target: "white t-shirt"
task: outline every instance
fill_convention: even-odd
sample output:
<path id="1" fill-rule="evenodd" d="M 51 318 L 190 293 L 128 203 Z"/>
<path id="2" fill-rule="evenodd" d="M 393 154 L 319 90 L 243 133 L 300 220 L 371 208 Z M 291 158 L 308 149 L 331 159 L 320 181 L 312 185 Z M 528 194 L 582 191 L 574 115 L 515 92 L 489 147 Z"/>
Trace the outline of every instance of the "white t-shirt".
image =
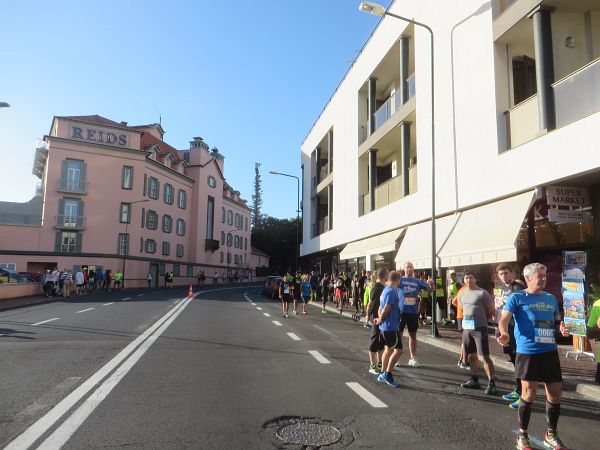
<path id="1" fill-rule="evenodd" d="M 75 276 L 75 283 L 79 285 L 83 284 L 84 282 L 84 276 L 82 272 L 80 271 L 78 271 Z"/>

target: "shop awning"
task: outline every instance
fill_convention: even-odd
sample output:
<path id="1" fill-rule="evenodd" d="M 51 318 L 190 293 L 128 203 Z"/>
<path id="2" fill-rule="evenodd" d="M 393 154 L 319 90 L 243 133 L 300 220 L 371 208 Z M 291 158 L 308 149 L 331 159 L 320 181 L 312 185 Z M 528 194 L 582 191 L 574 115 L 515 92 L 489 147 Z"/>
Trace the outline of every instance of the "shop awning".
<path id="1" fill-rule="evenodd" d="M 349 243 L 341 252 L 339 258 L 341 260 L 345 260 L 358 258 L 376 254 L 395 251 L 396 249 L 396 242 L 405 230 L 405 228 L 401 228 L 395 230 L 361 240 Z"/>
<path id="2" fill-rule="evenodd" d="M 447 241 L 442 247 L 439 254 L 441 262 L 441 267 L 448 267 L 516 261 L 517 257 L 516 242 L 519 232 L 533 199 L 534 191 L 530 191 L 519 195 L 462 212 L 458 221 Z"/>
<path id="3" fill-rule="evenodd" d="M 394 261 L 400 266 L 408 261 L 412 262 L 416 270 L 417 269 L 431 268 L 431 221 L 427 221 L 409 227 L 397 254 Z M 436 220 L 436 247 L 438 252 L 445 242 L 459 218 L 461 214 L 443 217 Z"/>

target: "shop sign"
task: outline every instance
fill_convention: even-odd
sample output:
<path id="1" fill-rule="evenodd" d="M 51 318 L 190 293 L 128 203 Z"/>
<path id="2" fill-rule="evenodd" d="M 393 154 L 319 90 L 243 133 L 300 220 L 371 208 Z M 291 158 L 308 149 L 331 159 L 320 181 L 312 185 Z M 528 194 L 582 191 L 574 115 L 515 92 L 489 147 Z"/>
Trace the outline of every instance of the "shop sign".
<path id="1" fill-rule="evenodd" d="M 591 212 L 587 211 L 572 210 L 568 210 L 548 209 L 548 218 L 550 222 L 560 222 L 567 223 L 565 222 L 578 223 L 592 223 L 592 219 Z"/>
<path id="2" fill-rule="evenodd" d="M 582 207 L 590 205 L 589 194 L 588 190 L 584 188 L 556 186 L 549 186 L 546 191 L 547 203 L 548 205 L 557 206 L 569 206 Z"/>
<path id="3" fill-rule="evenodd" d="M 109 131 L 90 127 L 71 126 L 69 137 L 75 139 L 106 144 L 122 146 L 124 147 L 128 145 L 128 134 L 116 134 Z"/>

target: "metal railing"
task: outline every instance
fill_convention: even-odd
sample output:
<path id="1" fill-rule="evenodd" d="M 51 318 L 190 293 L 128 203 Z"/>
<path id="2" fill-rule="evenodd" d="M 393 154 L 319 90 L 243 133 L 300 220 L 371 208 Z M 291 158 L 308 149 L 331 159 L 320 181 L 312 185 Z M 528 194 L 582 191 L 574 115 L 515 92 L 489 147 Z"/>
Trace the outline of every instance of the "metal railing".
<path id="1" fill-rule="evenodd" d="M 85 218 L 81 216 L 57 215 L 55 218 L 55 229 L 81 230 L 85 229 Z"/>
<path id="2" fill-rule="evenodd" d="M 88 194 L 88 183 L 84 180 L 65 178 L 60 178 L 58 181 L 58 191 L 63 192 L 81 194 Z"/>

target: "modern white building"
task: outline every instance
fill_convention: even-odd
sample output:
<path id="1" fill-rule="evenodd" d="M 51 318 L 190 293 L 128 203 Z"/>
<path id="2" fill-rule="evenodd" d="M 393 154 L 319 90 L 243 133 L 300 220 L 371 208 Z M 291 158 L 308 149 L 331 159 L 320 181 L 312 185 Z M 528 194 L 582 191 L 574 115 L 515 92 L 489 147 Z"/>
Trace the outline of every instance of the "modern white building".
<path id="1" fill-rule="evenodd" d="M 600 209 L 600 78 L 600 0 L 467 0 L 446 3 L 436 0 L 394 0 L 387 11 L 427 24 L 433 30 L 434 42 L 436 255 L 438 266 L 443 269 L 473 266 L 485 277 L 489 277 L 495 263 L 537 260 L 548 264 L 555 283 L 560 277 L 563 250 L 585 248 L 594 235 L 600 237 L 600 220 L 592 221 Z M 315 267 L 324 272 L 344 269 L 374 269 L 381 265 L 392 267 L 411 259 L 419 270 L 431 267 L 432 169 L 432 93 L 430 37 L 427 30 L 387 15 L 380 21 L 302 143 L 304 229 L 301 254 L 312 258 Z"/>

